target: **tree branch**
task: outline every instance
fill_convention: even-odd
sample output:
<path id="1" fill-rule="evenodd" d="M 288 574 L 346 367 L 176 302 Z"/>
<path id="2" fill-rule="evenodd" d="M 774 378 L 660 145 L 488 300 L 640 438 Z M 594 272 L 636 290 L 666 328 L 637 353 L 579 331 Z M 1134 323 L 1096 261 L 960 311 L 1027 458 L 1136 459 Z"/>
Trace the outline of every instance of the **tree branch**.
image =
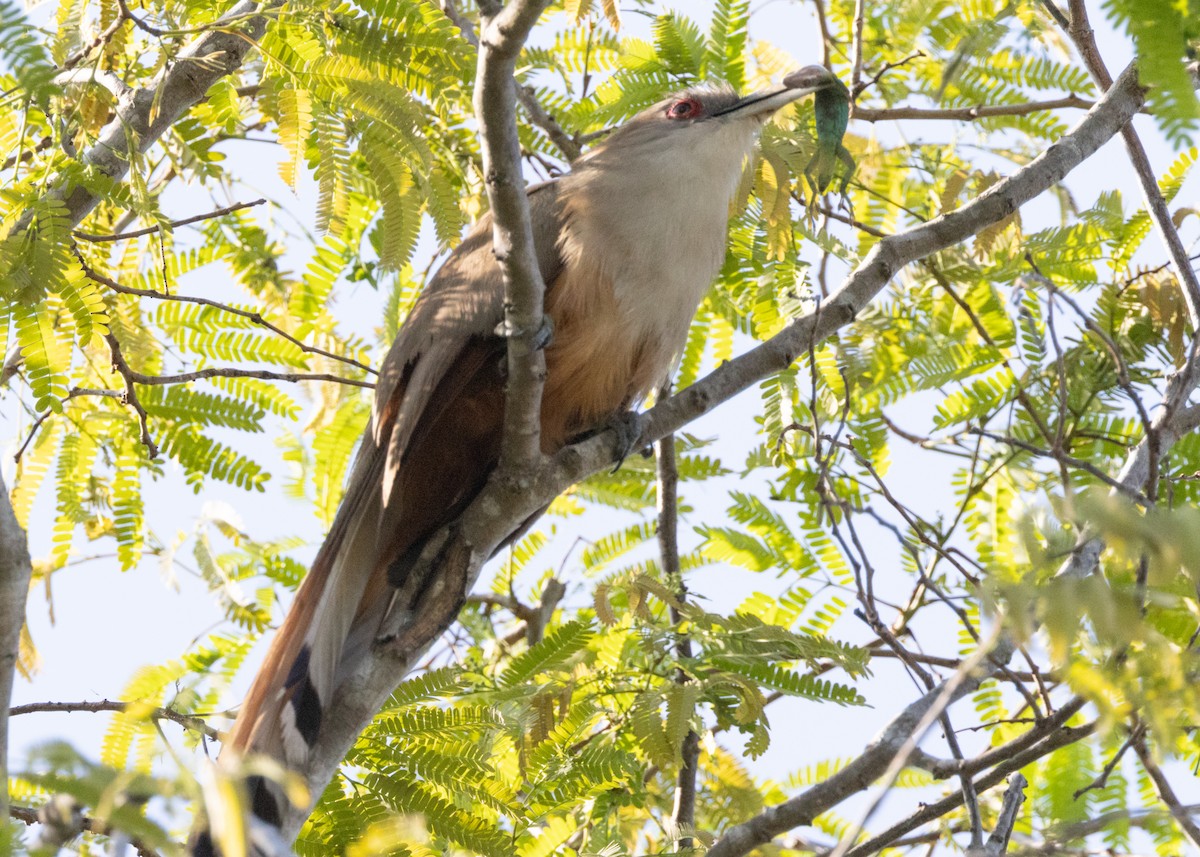
<path id="1" fill-rule="evenodd" d="M 42 847 L 50 846 L 53 853 L 58 853 L 58 847 L 64 845 L 80 833 L 84 832 L 113 837 L 114 829 L 104 822 L 78 812 L 78 808 L 69 803 L 64 809 L 76 809 L 68 818 L 62 818 L 53 796 L 48 803 L 37 809 L 25 807 L 11 806 L 7 811 L 8 816 L 27 825 L 49 825 L 55 828 L 51 843 L 45 843 L 45 835 L 38 844 Z M 127 841 L 140 857 L 158 857 L 159 852 L 135 837 L 130 837 Z"/>
<path id="2" fill-rule="evenodd" d="M 1131 124 L 1122 128 L 1121 134 L 1131 162 L 1138 177 L 1149 213 L 1171 258 L 1180 282 L 1194 333 L 1200 333 L 1200 285 L 1159 187 L 1144 146 L 1135 128 Z M 1067 32 L 1079 51 L 1093 78 L 1103 90 L 1112 86 L 1112 78 L 1100 54 L 1089 20 L 1084 0 L 1069 0 L 1070 19 Z"/>
<path id="3" fill-rule="evenodd" d="M 1027 782 L 1023 774 L 1017 773 L 1012 776 L 1002 802 L 1002 806 L 993 832 L 989 837 L 987 843 L 976 851 L 968 850 L 968 857 L 1001 857 L 1007 850 L 1012 833 L 1019 816 L 1020 808 L 1025 799 L 1024 792 Z"/>
<path id="4" fill-rule="evenodd" d="M 1009 775 L 1056 750 L 1086 738 L 1096 731 L 1096 722 L 1078 727 L 1063 727 L 1050 732 L 1044 740 L 1015 754 L 975 781 L 975 791 L 982 793 L 1005 780 Z M 956 791 L 939 801 L 928 804 L 922 804 L 919 810 L 870 839 L 860 843 L 846 853 L 845 857 L 871 857 L 897 840 L 928 822 L 938 820 L 963 804 L 962 791 Z"/>
<path id="5" fill-rule="evenodd" d="M 103 699 L 98 701 L 32 703 L 13 707 L 7 710 L 10 717 L 36 713 L 107 712 L 125 712 L 132 707 L 137 708 L 143 704 Z M 168 720 L 178 724 L 188 730 L 202 734 L 209 738 L 218 739 L 222 738 L 222 733 L 209 725 L 200 717 L 184 714 L 167 707 L 154 707 L 146 710 L 147 717 L 157 720 Z"/>
<path id="6" fill-rule="evenodd" d="M 20 634 L 25 622 L 25 606 L 32 573 L 32 565 L 26 535 L 16 517 L 10 501 L 7 486 L 0 474 L 0 783 L 0 818 L 7 814 L 9 805 L 7 760 L 8 756 L 8 717 L 16 666 L 19 659 Z"/>
<path id="7" fill-rule="evenodd" d="M 1022 116 L 1038 112 L 1068 108 L 1091 109 L 1096 103 L 1073 94 L 1062 98 L 1018 104 L 984 105 L 959 108 L 928 108 L 906 107 L 876 108 L 852 107 L 851 118 L 869 122 L 904 120 L 938 120 L 971 121 L 983 118 L 1005 116 Z"/>
<path id="8" fill-rule="evenodd" d="M 95 143 L 82 153 L 79 159 L 83 169 L 70 171 L 69 176 L 85 175 L 94 170 L 115 181 L 123 179 L 129 168 L 134 149 L 144 153 L 192 107 L 203 99 L 213 83 L 237 70 L 265 31 L 270 14 L 281 4 L 281 0 L 240 0 L 210 26 L 209 30 L 181 49 L 148 86 L 126 92 L 117 99 L 114 118 L 101 131 Z M 101 200 L 95 180 L 84 186 L 69 178 L 62 178 L 50 194 L 65 202 L 70 223 L 77 226 Z M 30 220 L 26 214 L 18 228 L 25 228 Z"/>
<path id="9" fill-rule="evenodd" d="M 1152 757 L 1144 735 L 1133 741 L 1133 747 L 1143 767 L 1154 784 L 1159 796 L 1188 838 L 1195 846 L 1200 847 L 1200 827 L 1181 803 L 1165 775 Z"/>
<path id="10" fill-rule="evenodd" d="M 148 423 L 148 414 L 138 398 L 136 393 L 135 384 L 137 374 L 130 368 L 123 355 L 120 344 L 114 334 L 110 332 L 105 334 L 105 339 L 110 348 L 113 370 L 122 376 L 125 386 L 124 403 L 128 404 L 135 412 L 138 418 L 141 434 L 141 442 L 147 449 L 147 454 L 150 459 L 158 458 L 159 450 L 150 433 Z"/>
<path id="11" fill-rule="evenodd" d="M 997 669 L 994 665 L 984 663 L 982 653 L 979 664 L 984 669 L 972 675 L 968 666 L 909 705 L 887 725 L 859 756 L 830 777 L 787 801 L 768 808 L 754 818 L 730 828 L 708 851 L 708 857 L 740 857 L 794 827 L 811 824 L 818 815 L 839 804 L 851 795 L 868 788 L 883 776 L 886 788 L 903 767 L 923 732 L 932 725 L 949 704 L 973 691 Z M 993 659 L 1006 663 L 1013 650 L 1010 643 L 1003 640 L 991 654 Z M 834 855 L 847 854 L 846 847 L 861 828 L 861 822 L 853 832 L 843 837 Z M 864 815 L 870 815 L 872 805 Z"/>
<path id="12" fill-rule="evenodd" d="M 657 538 L 665 582 L 672 589 L 679 604 L 686 604 L 688 592 L 683 579 L 678 546 L 678 484 L 679 480 L 674 434 L 669 434 L 655 443 L 658 505 Z M 689 728 L 682 742 L 671 821 L 678 851 L 686 851 L 694 847 L 691 835 L 681 835 L 681 831 L 694 829 L 699 753 L 699 736 L 694 729 Z M 677 630 L 683 618 L 677 604 L 669 604 L 671 621 L 676 627 L 675 655 L 680 662 L 692 659 L 693 653 L 691 638 Z M 675 682 L 680 685 L 688 683 L 690 679 L 683 667 L 676 669 Z M 661 392 L 665 397 L 669 392 L 668 384 Z"/>
<path id="13" fill-rule="evenodd" d="M 308 345 L 264 318 L 259 312 L 245 310 L 206 298 L 177 295 L 125 286 L 91 268 L 77 248 L 73 246 L 73 251 L 85 275 L 90 279 L 118 293 L 160 300 L 190 303 L 213 308 L 246 319 L 268 330 L 289 342 L 305 353 L 314 354 L 355 367 L 373 375 L 379 375 L 376 370 L 354 359 L 333 353 L 315 346 Z M 155 231 L 159 228 L 153 226 L 148 230 L 141 230 L 114 237 L 133 237 Z M 214 213 L 178 222 L 180 224 L 219 215 Z M 353 385 L 352 379 L 338 379 Z M 101 237 L 95 240 L 109 240 L 109 238 Z"/>
<path id="14" fill-rule="evenodd" d="M 582 152 L 581 144 L 569 135 L 549 112 L 544 108 L 531 87 L 520 85 L 516 86 L 516 97 L 524 109 L 530 122 L 543 130 L 567 160 L 572 161 L 579 157 Z M 453 0 L 441 0 L 440 7 L 444 14 L 459 30 L 464 39 L 472 46 L 478 48 L 479 40 L 470 21 L 464 17 Z"/>
<path id="15" fill-rule="evenodd" d="M 481 29 L 474 101 L 479 126 L 485 179 L 493 218 L 493 252 L 503 271 L 505 290 L 504 333 L 507 339 L 507 381 L 501 455 L 494 479 L 528 482 L 530 469 L 541 460 L 540 423 L 541 399 L 545 373 L 545 359 L 541 341 L 545 328 L 543 283 L 533 242 L 528 200 L 521 172 L 521 150 L 516 121 L 516 62 L 528 35 L 550 0 L 514 0 L 501 9 L 495 2 L 480 1 Z"/>
<path id="16" fill-rule="evenodd" d="M 168 222 L 165 226 L 169 228 L 174 228 L 210 219 L 214 219 L 235 212 L 267 203 L 265 197 L 246 203 L 238 203 L 203 214 Z M 163 231 L 164 225 L 160 224 L 129 232 L 106 235 L 101 235 L 77 231 L 73 232 L 74 237 L 93 243 L 111 242 L 139 237 Z"/>

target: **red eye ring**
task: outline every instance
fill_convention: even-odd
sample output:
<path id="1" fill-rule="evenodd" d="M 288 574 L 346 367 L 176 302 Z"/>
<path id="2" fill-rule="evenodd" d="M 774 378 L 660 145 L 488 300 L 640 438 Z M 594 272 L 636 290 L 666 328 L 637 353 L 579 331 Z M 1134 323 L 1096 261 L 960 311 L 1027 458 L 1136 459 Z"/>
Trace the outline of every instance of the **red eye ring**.
<path id="1" fill-rule="evenodd" d="M 667 109 L 666 114 L 667 118 L 674 120 L 682 120 L 694 118 L 702 113 L 702 106 L 697 98 L 689 97 L 673 102 Z"/>

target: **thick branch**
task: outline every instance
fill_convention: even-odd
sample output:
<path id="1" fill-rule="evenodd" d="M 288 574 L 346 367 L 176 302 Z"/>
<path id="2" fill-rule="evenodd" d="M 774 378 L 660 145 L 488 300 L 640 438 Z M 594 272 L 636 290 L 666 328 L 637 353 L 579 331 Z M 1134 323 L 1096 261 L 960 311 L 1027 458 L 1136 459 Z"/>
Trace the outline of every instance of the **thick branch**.
<path id="1" fill-rule="evenodd" d="M 0 820 L 8 814 L 7 766 L 8 752 L 8 717 L 16 665 L 18 661 L 20 633 L 24 624 L 26 600 L 32 574 L 32 567 L 26 535 L 17 520 L 9 499 L 8 490 L 0 474 L 0 783 Z"/>
<path id="2" fill-rule="evenodd" d="M 474 101 L 480 131 L 484 171 L 493 218 L 493 252 L 503 271 L 505 288 L 504 332 L 507 338 L 507 381 L 504 427 L 497 478 L 524 481 L 531 466 L 540 460 L 540 409 L 546 362 L 541 347 L 545 324 L 543 283 L 533 242 L 528 200 L 521 172 L 521 151 L 515 116 L 516 100 L 515 67 L 524 42 L 550 0 L 513 0 L 501 10 L 481 1 L 481 32 Z"/>
<path id="3" fill-rule="evenodd" d="M 148 86 L 123 93 L 117 100 L 114 119 L 102 129 L 96 142 L 80 155 L 84 169 L 73 171 L 72 175 L 87 174 L 92 169 L 119 182 L 128 171 L 132 153 L 131 144 L 144 153 L 192 107 L 203 99 L 213 83 L 237 70 L 265 31 L 270 13 L 280 5 L 280 0 L 240 0 L 212 25 L 211 29 L 181 49 Z M 65 201 L 71 223 L 76 226 L 100 202 L 101 196 L 87 187 L 65 180 L 50 193 Z M 93 181 L 89 183 L 93 189 L 99 185 Z"/>

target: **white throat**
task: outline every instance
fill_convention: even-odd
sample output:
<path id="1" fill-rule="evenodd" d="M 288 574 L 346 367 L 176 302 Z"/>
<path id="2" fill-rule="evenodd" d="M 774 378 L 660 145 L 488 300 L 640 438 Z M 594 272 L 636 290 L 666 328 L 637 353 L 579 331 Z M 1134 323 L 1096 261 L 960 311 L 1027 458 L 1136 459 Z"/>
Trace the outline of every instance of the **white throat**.
<path id="1" fill-rule="evenodd" d="M 632 146 L 621 152 L 606 151 L 601 158 L 582 160 L 576 171 L 562 179 L 568 202 L 561 249 L 565 260 L 591 266 L 611 284 L 625 322 L 634 336 L 658 341 L 673 357 L 682 347 L 693 315 L 721 267 L 725 254 L 729 208 L 761 126 L 757 122 L 712 120 L 669 132 L 669 144 Z"/>

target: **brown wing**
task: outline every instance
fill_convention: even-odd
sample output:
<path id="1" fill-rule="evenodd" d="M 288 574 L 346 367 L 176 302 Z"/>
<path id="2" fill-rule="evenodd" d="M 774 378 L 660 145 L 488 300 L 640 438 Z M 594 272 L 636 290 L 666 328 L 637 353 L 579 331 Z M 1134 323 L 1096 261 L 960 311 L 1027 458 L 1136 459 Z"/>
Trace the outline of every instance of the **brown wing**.
<path id="1" fill-rule="evenodd" d="M 505 345 L 495 332 L 503 313 L 503 283 L 492 249 L 490 216 L 484 218 L 472 229 L 432 279 L 411 312 L 381 367 L 371 428 L 366 433 L 334 524 L 274 641 L 233 728 L 229 745 L 239 752 L 265 752 L 294 766 L 302 765 L 318 734 L 323 708 L 354 661 L 373 637 L 387 600 L 387 569 L 417 549 L 430 532 L 454 519 L 482 485 L 496 460 L 503 407 L 502 359 Z M 561 217 L 556 184 L 549 183 L 530 189 L 530 207 L 539 264 L 544 281 L 552 285 L 562 270 L 557 248 Z"/>

